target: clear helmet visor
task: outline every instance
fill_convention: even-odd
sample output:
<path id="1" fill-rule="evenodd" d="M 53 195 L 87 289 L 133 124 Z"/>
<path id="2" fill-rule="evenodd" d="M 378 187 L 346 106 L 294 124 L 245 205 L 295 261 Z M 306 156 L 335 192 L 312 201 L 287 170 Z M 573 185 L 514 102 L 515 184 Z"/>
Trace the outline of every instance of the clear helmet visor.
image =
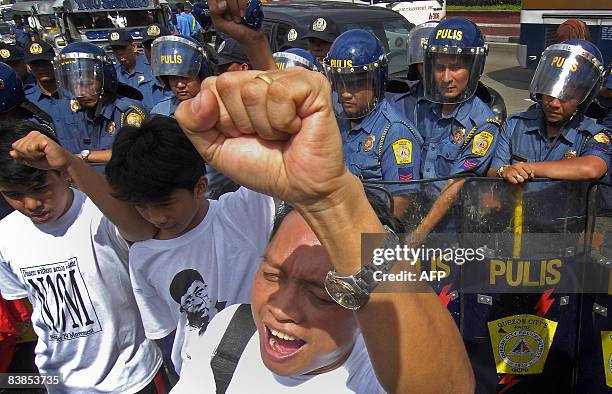
<path id="1" fill-rule="evenodd" d="M 282 52 L 278 52 L 273 54 L 274 61 L 278 69 L 282 70 L 293 67 L 300 67 L 305 68 L 312 71 L 320 71 L 319 67 L 308 59 L 302 57 L 292 53 Z"/>
<path id="2" fill-rule="evenodd" d="M 426 50 L 424 57 L 424 97 L 428 100 L 436 103 L 449 104 L 459 104 L 471 98 L 476 91 L 486 58 L 486 48 L 433 47 L 441 51 L 434 51 Z"/>
<path id="3" fill-rule="evenodd" d="M 408 57 L 407 64 L 410 65 L 422 63 L 424 62 L 424 47 L 427 43 L 428 37 L 438 24 L 429 22 L 415 27 L 410 32 L 408 38 Z"/>
<path id="4" fill-rule="evenodd" d="M 92 57 L 83 58 L 79 57 L 77 53 L 70 53 L 55 59 L 54 64 L 56 77 L 58 84 L 58 90 L 64 97 L 72 99 L 98 95 L 102 94 L 104 83 L 103 62 Z"/>
<path id="5" fill-rule="evenodd" d="M 177 76 L 190 78 L 194 78 L 199 74 L 204 58 L 203 49 L 194 43 L 181 37 L 173 36 L 164 36 L 153 41 L 151 48 L 151 67 L 153 75 L 157 77 L 166 76 Z"/>
<path id="6" fill-rule="evenodd" d="M 337 69 L 332 69 L 325 72 L 332 85 L 332 99 L 336 116 L 342 119 L 358 119 L 366 116 L 371 113 L 382 99 L 377 92 L 383 91 L 381 84 L 384 82 L 379 79 L 379 70 L 371 70 L 355 72 L 338 72 Z"/>
<path id="7" fill-rule="evenodd" d="M 576 100 L 579 105 L 586 99 L 601 79 L 603 69 L 596 58 L 585 52 L 580 47 L 563 44 L 557 44 L 546 49 L 541 58 L 531 83 L 529 90 L 532 96 L 547 95 L 565 101 Z"/>

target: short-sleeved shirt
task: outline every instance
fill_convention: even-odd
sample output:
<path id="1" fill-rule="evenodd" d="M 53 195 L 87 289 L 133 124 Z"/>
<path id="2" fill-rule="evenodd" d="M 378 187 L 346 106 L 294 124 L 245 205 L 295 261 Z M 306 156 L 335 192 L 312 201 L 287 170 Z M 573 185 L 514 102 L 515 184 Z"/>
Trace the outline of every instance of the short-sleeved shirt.
<path id="1" fill-rule="evenodd" d="M 151 77 L 150 79 L 146 79 L 141 83 L 139 84 L 138 89 L 142 94 L 143 96 L 142 104 L 145 108 L 149 112 L 159 103 L 164 99 L 173 97 L 173 93 L 172 90 L 166 87 L 155 77 Z"/>
<path id="2" fill-rule="evenodd" d="M 161 354 L 156 345 L 146 338 L 138 308 L 131 288 L 128 267 L 128 245 L 120 236 L 118 230 L 82 192 L 72 189 L 73 201 L 68 211 L 55 221 L 38 225 L 19 212 L 13 212 L 0 222 L 0 290 L 3 298 L 10 300 L 28 297 L 33 307 L 31 320 L 38 339 L 35 363 L 42 374 L 58 373 L 63 376 L 59 385 L 48 387 L 49 393 L 100 393 L 137 392 L 151 382 L 162 363 Z"/>
<path id="3" fill-rule="evenodd" d="M 384 98 L 374 111 L 362 119 L 360 123 L 351 129 L 348 119 L 338 119 L 343 142 L 345 164 L 350 171 L 364 180 L 408 181 L 419 179 L 420 153 L 422 139 L 415 126 Z M 388 189 L 393 192 L 399 189 L 401 185 L 389 185 Z"/>
<path id="4" fill-rule="evenodd" d="M 549 138 L 546 133 L 546 126 L 543 112 L 538 107 L 528 111 L 511 115 L 507 121 L 505 129 L 501 134 L 491 166 L 493 168 L 498 168 L 505 164 L 513 164 L 520 161 L 535 162 L 550 161 L 589 155 L 600 157 L 609 165 L 610 159 L 610 132 L 600 125 L 596 124 L 593 120 L 579 113 L 574 116 L 563 128 L 557 137 Z"/>
<path id="5" fill-rule="evenodd" d="M 175 112 L 177 107 L 181 100 L 174 96 L 169 96 L 171 97 L 166 97 L 161 100 L 151 109 L 151 114 L 156 114 L 174 117 Z"/>
<path id="6" fill-rule="evenodd" d="M 418 102 L 418 128 L 424 138 L 423 153 L 423 159 L 421 164 L 422 178 L 431 179 L 465 173 L 474 173 L 478 175 L 485 175 L 492 159 L 501 126 L 490 109 L 478 97 L 475 96 L 460 104 L 449 114 L 443 115 L 441 111 L 441 104 L 435 103 L 425 100 Z"/>
<path id="7" fill-rule="evenodd" d="M 265 250 L 272 227 L 274 214 L 274 203 L 272 198 L 241 187 L 237 192 L 225 194 L 217 201 L 210 200 L 206 216 L 195 228 L 176 238 L 167 240 L 153 239 L 134 243 L 130 249 L 130 271 L 133 289 L 143 320 L 147 337 L 160 340 L 176 330 L 172 351 L 172 361 L 178 373 L 191 356 L 190 342 L 204 333 L 210 320 L 220 311 L 229 305 L 249 301 L 251 284 L 259 265 L 259 260 Z M 198 311 L 188 311 L 186 297 L 190 297 L 201 306 Z M 197 278 L 199 288 L 191 286 Z"/>
<path id="8" fill-rule="evenodd" d="M 121 96 L 116 96 L 98 104 L 93 112 L 80 106 L 77 100 L 70 100 L 70 108 L 74 115 L 67 122 L 71 133 L 58 134 L 59 141 L 65 149 L 76 154 L 84 149 L 93 150 L 102 150 L 111 149 L 115 134 L 122 127 L 126 125 L 140 126 L 146 114 L 140 102 Z"/>

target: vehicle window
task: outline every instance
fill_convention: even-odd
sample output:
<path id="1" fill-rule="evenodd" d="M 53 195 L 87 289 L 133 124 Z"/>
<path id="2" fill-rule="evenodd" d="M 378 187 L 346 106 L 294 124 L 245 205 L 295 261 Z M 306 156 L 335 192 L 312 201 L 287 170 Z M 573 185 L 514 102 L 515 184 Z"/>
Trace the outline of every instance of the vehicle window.
<path id="1" fill-rule="evenodd" d="M 389 50 L 388 56 L 389 66 L 389 75 L 398 74 L 403 74 L 402 77 L 407 73 L 407 42 L 410 26 L 398 20 L 399 21 L 383 21 L 383 26 L 387 39 Z"/>
<path id="2" fill-rule="evenodd" d="M 10 25 L 7 23 L 3 23 L 1 24 L 0 25 L 0 34 L 9 34 L 10 32 Z"/>

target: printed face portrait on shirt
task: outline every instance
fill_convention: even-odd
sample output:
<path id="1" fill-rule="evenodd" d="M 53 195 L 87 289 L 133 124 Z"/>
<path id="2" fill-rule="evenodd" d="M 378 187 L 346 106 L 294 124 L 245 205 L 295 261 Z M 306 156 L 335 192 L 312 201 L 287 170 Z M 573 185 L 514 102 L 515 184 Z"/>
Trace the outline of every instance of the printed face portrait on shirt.
<path id="1" fill-rule="evenodd" d="M 459 96 L 465 90 L 468 83 L 470 75 L 469 66 L 469 62 L 465 56 L 447 55 L 438 54 L 435 58 L 434 63 L 434 76 L 437 88 L 442 97 L 450 99 Z"/>
<path id="2" fill-rule="evenodd" d="M 180 306 L 180 313 L 187 313 L 187 325 L 201 330 L 205 330 L 209 322 L 209 308 L 210 300 L 208 294 L 208 287 L 201 275 L 198 271 L 191 269 L 186 269 L 179 272 L 174 276 L 169 289 L 172 297 Z"/>
<path id="3" fill-rule="evenodd" d="M 324 289 L 324 280 L 326 273 L 333 267 L 327 253 L 303 218 L 296 212 L 291 212 L 285 218 L 268 246 L 253 284 L 252 297 L 252 307 L 260 341 L 260 351 L 262 359 L 267 368 L 277 374 L 286 376 L 313 373 L 322 373 L 333 369 L 342 364 L 349 355 L 358 333 L 357 324 L 352 312 L 341 307 L 332 300 Z"/>

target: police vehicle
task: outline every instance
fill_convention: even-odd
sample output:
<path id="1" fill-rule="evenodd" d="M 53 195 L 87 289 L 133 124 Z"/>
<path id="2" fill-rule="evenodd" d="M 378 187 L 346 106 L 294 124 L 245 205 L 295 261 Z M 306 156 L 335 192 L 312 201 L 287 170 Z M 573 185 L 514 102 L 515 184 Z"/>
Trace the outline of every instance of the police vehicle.
<path id="1" fill-rule="evenodd" d="M 340 33 L 353 29 L 365 29 L 376 35 L 384 46 L 389 60 L 389 78 L 401 78 L 407 74 L 408 68 L 406 63 L 407 55 L 407 37 L 414 24 L 410 23 L 397 12 L 384 8 L 333 1 L 310 0 L 297 2 L 284 0 L 263 3 L 264 20 L 263 29 L 269 38 L 271 48 L 274 53 L 288 47 L 295 47 L 306 48 L 306 42 L 300 38 L 308 31 L 308 26 L 314 18 L 321 18 L 334 21 Z"/>
<path id="2" fill-rule="evenodd" d="M 53 7 L 58 15 L 58 25 L 61 35 L 55 40 L 63 40 L 66 44 L 78 41 L 90 42 L 102 47 L 107 47 L 110 29 L 123 28 L 127 29 L 137 43 L 142 40 L 147 26 L 153 23 L 157 23 L 167 26 L 166 10 L 168 6 L 166 0 L 106 0 L 102 1 L 94 0 L 56 0 Z"/>

